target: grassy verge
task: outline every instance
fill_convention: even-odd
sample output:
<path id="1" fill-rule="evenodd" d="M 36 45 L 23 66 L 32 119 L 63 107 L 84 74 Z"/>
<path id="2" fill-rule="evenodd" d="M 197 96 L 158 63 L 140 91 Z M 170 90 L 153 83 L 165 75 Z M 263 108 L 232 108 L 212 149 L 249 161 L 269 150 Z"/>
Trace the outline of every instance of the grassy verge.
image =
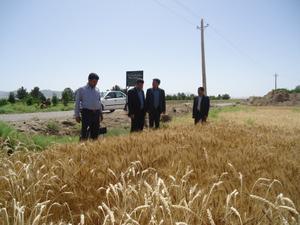
<path id="1" fill-rule="evenodd" d="M 69 136 L 47 135 L 39 135 L 41 134 L 30 136 L 23 133 L 19 132 L 6 123 L 0 121 L 0 149 L 4 148 L 8 150 L 42 150 L 54 144 L 74 143 L 79 141 L 79 136 Z M 108 128 L 107 134 L 105 134 L 105 137 L 117 136 L 129 134 L 130 129 L 123 127 L 118 128 Z"/>
<path id="2" fill-rule="evenodd" d="M 243 111 L 248 112 L 255 111 L 255 108 L 251 107 L 243 106 L 228 106 L 224 107 L 215 107 L 210 109 L 209 116 L 209 120 L 219 120 L 220 118 L 220 114 L 223 113 L 229 113 Z M 190 113 L 188 113 L 182 116 L 174 117 L 170 125 L 187 124 L 193 124 L 194 122 L 193 118 L 192 120 L 192 114 Z M 165 126 L 168 127 L 168 124 Z"/>
<path id="3" fill-rule="evenodd" d="M 0 147 L 10 150 L 40 150 L 44 149 L 50 145 L 60 143 L 67 143 L 74 142 L 79 139 L 77 138 L 79 137 L 65 136 L 57 136 L 51 135 L 47 136 L 43 135 L 36 135 L 30 136 L 19 132 L 7 124 L 3 122 L 0 121 L 0 137 L 2 141 L 2 146 Z"/>
<path id="4" fill-rule="evenodd" d="M 209 101 L 213 104 L 226 103 L 235 103 L 243 101 L 240 99 L 229 99 L 227 100 L 211 100 Z M 175 104 L 182 103 L 193 103 L 193 100 L 189 100 L 189 99 L 187 100 L 167 100 L 167 103 L 171 103 Z"/>
<path id="5" fill-rule="evenodd" d="M 108 128 L 107 134 L 104 136 L 118 136 L 125 135 L 130 133 L 130 129 L 129 128 L 125 128 L 122 127 L 118 128 Z"/>
<path id="6" fill-rule="evenodd" d="M 240 106 L 234 106 L 220 107 L 212 108 L 209 113 L 209 118 L 214 119 L 219 119 L 220 112 L 221 113 L 229 113 L 242 111 L 247 112 L 251 112 L 255 111 L 255 109 L 254 107 L 244 106 L 238 105 Z"/>
<path id="7" fill-rule="evenodd" d="M 74 109 L 74 104 L 72 103 L 70 103 L 66 106 L 65 106 L 61 103 L 55 106 L 50 106 L 49 108 L 41 109 L 39 105 L 36 104 L 29 106 L 22 102 L 18 102 L 13 104 L 10 103 L 6 105 L 2 106 L 0 106 L 0 114 L 4 114 L 21 113 L 27 113 L 42 112 L 61 111 L 68 111 Z"/>
<path id="8" fill-rule="evenodd" d="M 300 113 L 300 107 L 294 107 L 292 110 L 293 112 Z"/>

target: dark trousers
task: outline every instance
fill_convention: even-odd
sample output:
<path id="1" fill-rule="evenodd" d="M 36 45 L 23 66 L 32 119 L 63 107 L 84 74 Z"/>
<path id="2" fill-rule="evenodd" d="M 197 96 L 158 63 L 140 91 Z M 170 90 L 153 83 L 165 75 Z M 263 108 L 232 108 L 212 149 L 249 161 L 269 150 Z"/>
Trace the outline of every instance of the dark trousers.
<path id="1" fill-rule="evenodd" d="M 207 116 L 203 115 L 198 111 L 196 114 L 195 119 L 194 117 L 195 121 L 195 125 L 196 124 L 200 122 L 202 123 L 206 122 Z"/>
<path id="2" fill-rule="evenodd" d="M 97 139 L 99 134 L 100 124 L 100 110 L 94 110 L 82 109 L 82 124 L 80 140 L 86 140 L 89 138 L 93 139 Z"/>
<path id="3" fill-rule="evenodd" d="M 149 127 L 152 128 L 154 127 L 154 123 L 155 124 L 155 128 L 159 128 L 160 124 L 160 118 L 161 114 L 159 110 L 157 109 L 153 109 L 153 110 L 149 112 Z"/>
<path id="4" fill-rule="evenodd" d="M 131 132 L 135 132 L 142 131 L 144 127 L 145 118 L 145 114 L 144 112 L 140 112 L 135 114 L 134 113 L 134 118 L 131 118 Z"/>

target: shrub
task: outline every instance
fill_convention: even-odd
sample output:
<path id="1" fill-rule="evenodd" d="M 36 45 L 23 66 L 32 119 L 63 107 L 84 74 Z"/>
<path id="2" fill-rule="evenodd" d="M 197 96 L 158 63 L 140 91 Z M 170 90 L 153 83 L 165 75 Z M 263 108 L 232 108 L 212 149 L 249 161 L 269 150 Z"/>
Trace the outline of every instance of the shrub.
<path id="1" fill-rule="evenodd" d="M 58 133 L 60 128 L 59 127 L 58 123 L 54 121 L 50 121 L 46 124 L 47 130 L 47 131 L 51 133 L 52 134 L 56 134 Z"/>
<path id="2" fill-rule="evenodd" d="M 51 99 L 49 97 L 45 102 L 46 106 L 51 106 Z"/>
<path id="3" fill-rule="evenodd" d="M 69 102 L 69 98 L 67 93 L 65 92 L 63 92 L 62 95 L 62 101 L 64 106 L 67 106 Z"/>
<path id="4" fill-rule="evenodd" d="M 65 96 L 63 97 L 69 101 L 67 102 L 71 101 L 74 101 L 75 95 L 72 89 L 70 88 L 65 88 L 63 91 L 62 96 Z"/>
<path id="5" fill-rule="evenodd" d="M 67 106 L 70 101 L 74 101 L 74 95 L 75 97 L 73 90 L 70 88 L 65 88 L 63 92 L 62 93 L 62 101 L 65 107 L 66 106 Z"/>
<path id="6" fill-rule="evenodd" d="M 17 93 L 16 97 L 21 100 L 26 98 L 28 95 L 28 94 L 27 90 L 23 87 L 19 88 L 17 91 Z"/>
<path id="7" fill-rule="evenodd" d="M 10 92 L 9 95 L 8 101 L 13 104 L 16 102 L 15 96 L 14 92 Z"/>
<path id="8" fill-rule="evenodd" d="M 29 106 L 33 105 L 34 101 L 35 100 L 31 97 L 28 97 L 26 100 L 26 104 Z"/>
<path id="9" fill-rule="evenodd" d="M 230 95 L 228 94 L 224 94 L 223 96 L 222 94 L 222 99 L 225 100 L 229 100 L 230 99 Z"/>
<path id="10" fill-rule="evenodd" d="M 51 99 L 53 106 L 56 106 L 58 103 L 58 97 L 55 95 L 53 95 L 52 100 Z"/>
<path id="11" fill-rule="evenodd" d="M 8 104 L 8 103 L 7 99 L 0 99 L 0 106 L 3 106 Z"/>

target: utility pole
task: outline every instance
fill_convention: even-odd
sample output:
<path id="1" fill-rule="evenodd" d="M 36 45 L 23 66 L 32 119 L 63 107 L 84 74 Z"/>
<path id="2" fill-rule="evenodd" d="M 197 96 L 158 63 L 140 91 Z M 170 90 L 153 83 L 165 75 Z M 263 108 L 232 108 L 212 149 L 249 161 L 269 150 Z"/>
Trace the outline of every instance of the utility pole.
<path id="1" fill-rule="evenodd" d="M 275 79 L 275 90 L 277 90 L 277 80 L 278 74 L 275 73 L 274 75 Z"/>
<path id="2" fill-rule="evenodd" d="M 204 26 L 204 22 L 202 18 L 201 21 L 201 26 L 196 26 L 198 27 L 196 28 L 201 30 L 201 55 L 202 63 L 201 61 L 202 67 L 202 84 L 205 90 L 205 95 L 207 95 L 207 91 L 206 76 L 206 70 L 205 57 L 204 40 L 204 29 L 208 27 L 208 24 Z"/>

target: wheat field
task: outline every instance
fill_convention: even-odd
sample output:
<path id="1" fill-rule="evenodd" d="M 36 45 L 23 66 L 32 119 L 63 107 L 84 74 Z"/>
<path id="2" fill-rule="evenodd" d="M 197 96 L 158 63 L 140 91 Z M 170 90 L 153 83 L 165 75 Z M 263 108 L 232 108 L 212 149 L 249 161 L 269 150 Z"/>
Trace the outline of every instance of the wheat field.
<path id="1" fill-rule="evenodd" d="M 9 157 L 0 155 L 0 225 L 43 224 L 146 224 L 154 225 L 243 224 L 300 224 L 300 126 L 300 112 L 286 108 L 289 120 L 277 126 L 276 121 L 283 109 L 272 108 L 222 114 L 222 119 L 211 121 L 207 124 L 194 126 L 190 118 L 185 118 L 186 123 L 173 123 L 159 130 L 117 137 L 109 137 L 93 142 L 54 146 L 42 152 L 18 152 Z"/>

